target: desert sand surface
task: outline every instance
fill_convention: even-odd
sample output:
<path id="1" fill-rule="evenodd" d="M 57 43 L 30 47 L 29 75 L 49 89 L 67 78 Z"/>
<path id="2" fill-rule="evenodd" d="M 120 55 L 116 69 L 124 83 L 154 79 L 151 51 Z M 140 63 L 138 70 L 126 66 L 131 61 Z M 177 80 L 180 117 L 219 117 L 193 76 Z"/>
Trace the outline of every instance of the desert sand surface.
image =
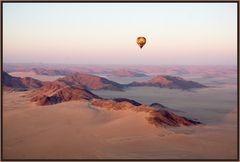
<path id="1" fill-rule="evenodd" d="M 90 106 L 88 102 L 80 101 L 74 101 L 48 106 L 37 106 L 24 96 L 30 92 L 4 92 L 3 97 L 3 158 L 6 159 L 143 159 L 227 159 L 232 159 L 237 157 L 237 128 L 236 123 L 237 113 L 235 109 L 224 116 L 224 121 L 218 124 L 176 128 L 158 128 L 151 125 L 145 121 L 146 114 L 142 112 L 122 111 L 112 111 L 100 109 Z"/>

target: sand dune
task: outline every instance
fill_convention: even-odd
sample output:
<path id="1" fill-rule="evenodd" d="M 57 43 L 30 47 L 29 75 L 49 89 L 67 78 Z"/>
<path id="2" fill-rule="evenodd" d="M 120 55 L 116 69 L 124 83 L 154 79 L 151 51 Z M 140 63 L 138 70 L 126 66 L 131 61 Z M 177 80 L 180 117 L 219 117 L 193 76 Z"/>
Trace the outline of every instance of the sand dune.
<path id="1" fill-rule="evenodd" d="M 236 115 L 232 112 L 226 116 L 226 123 L 219 125 L 164 129 L 150 126 L 144 119 L 146 114 L 141 112 L 121 111 L 112 111 L 90 107 L 87 102 L 74 101 L 48 106 L 37 106 L 22 96 L 29 92 L 4 92 L 3 137 L 3 155 L 5 159 L 16 159 L 14 158 L 27 159 L 31 158 L 38 159 L 49 159 L 53 158 L 66 159 L 82 159 L 86 158 L 90 159 L 125 158 L 129 159 L 136 158 L 156 159 L 173 158 L 197 158 L 201 159 L 212 158 L 236 158 L 237 154 L 235 148 L 237 140 L 234 136 L 236 129 L 233 123 L 236 123 Z"/>

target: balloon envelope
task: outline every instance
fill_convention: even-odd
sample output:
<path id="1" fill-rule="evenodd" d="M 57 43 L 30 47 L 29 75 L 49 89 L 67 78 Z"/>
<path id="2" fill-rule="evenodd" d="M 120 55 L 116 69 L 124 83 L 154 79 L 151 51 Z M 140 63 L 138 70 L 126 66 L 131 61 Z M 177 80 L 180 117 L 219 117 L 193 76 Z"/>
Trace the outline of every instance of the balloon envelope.
<path id="1" fill-rule="evenodd" d="M 138 37 L 136 41 L 140 48 L 142 48 L 145 44 L 146 42 L 146 38 L 144 37 Z"/>

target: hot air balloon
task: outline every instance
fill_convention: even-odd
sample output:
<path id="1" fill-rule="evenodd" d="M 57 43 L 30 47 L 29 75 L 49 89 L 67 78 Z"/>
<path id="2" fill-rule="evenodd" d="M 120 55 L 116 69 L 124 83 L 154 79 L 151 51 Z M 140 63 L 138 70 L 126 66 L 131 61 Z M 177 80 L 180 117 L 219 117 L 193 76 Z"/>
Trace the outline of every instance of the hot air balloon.
<path id="1" fill-rule="evenodd" d="M 140 48 L 142 49 L 143 45 L 144 46 L 146 42 L 146 38 L 144 37 L 138 37 L 136 41 Z"/>

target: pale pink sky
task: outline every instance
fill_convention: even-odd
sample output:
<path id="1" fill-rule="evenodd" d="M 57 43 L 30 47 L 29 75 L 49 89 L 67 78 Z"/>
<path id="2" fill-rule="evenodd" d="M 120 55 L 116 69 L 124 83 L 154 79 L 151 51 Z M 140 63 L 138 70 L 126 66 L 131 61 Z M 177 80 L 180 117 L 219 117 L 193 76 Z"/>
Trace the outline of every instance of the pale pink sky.
<path id="1" fill-rule="evenodd" d="M 73 3 L 69 4 L 65 3 L 38 3 L 4 3 L 3 8 L 3 56 L 4 62 L 45 63 L 113 64 L 147 64 L 152 65 L 175 64 L 187 65 L 192 64 L 203 65 L 207 64 L 212 65 L 223 64 L 236 65 L 237 53 L 237 3 L 142 3 L 90 3 Z M 148 39 L 146 44 L 141 51 L 136 42 L 137 36 L 144 36 Z"/>

